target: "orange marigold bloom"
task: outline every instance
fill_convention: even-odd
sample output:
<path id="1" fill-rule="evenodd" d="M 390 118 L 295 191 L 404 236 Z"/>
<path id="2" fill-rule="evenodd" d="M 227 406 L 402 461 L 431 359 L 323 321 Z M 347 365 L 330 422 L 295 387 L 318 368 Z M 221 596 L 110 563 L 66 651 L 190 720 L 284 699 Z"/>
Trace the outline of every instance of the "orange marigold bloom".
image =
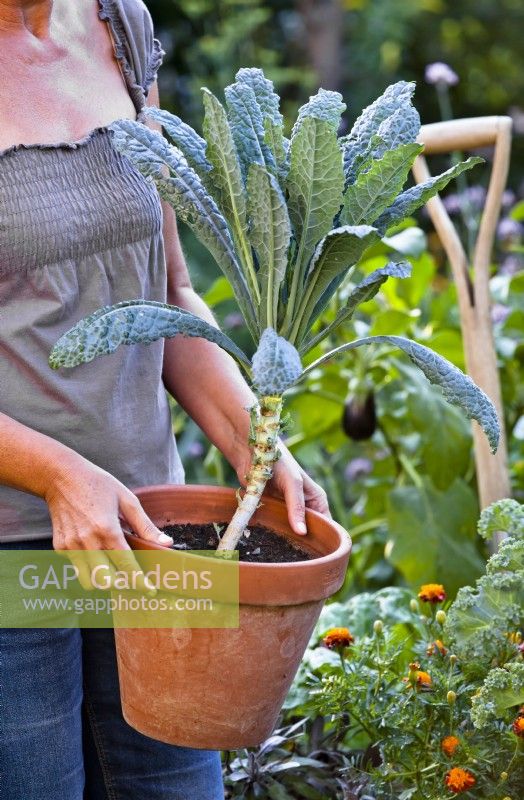
<path id="1" fill-rule="evenodd" d="M 415 687 L 418 689 L 427 689 L 431 687 L 432 679 L 429 673 L 419 669 L 420 665 L 418 662 L 413 662 L 409 664 L 409 671 L 408 676 L 402 679 L 404 682 L 409 683 L 411 687 Z"/>
<path id="2" fill-rule="evenodd" d="M 436 650 L 441 654 L 439 655 L 445 656 L 448 652 L 442 641 L 438 639 L 433 642 L 429 644 L 426 651 L 428 656 L 434 655 Z"/>
<path id="3" fill-rule="evenodd" d="M 323 644 L 330 649 L 341 649 L 349 646 L 354 642 L 354 638 L 348 629 L 344 627 L 330 629 L 323 638 Z"/>
<path id="4" fill-rule="evenodd" d="M 454 767 L 447 772 L 445 778 L 445 784 L 449 790 L 456 794 L 466 791 L 475 785 L 476 780 L 473 774 L 468 770 L 463 769 L 459 767 Z"/>
<path id="5" fill-rule="evenodd" d="M 444 587 L 442 584 L 437 584 L 431 583 L 422 585 L 418 594 L 418 597 L 423 601 L 434 603 L 442 602 L 446 599 L 446 595 Z"/>
<path id="6" fill-rule="evenodd" d="M 523 737 L 524 739 L 524 715 L 519 714 L 513 723 L 512 729 L 516 736 Z"/>
<path id="7" fill-rule="evenodd" d="M 442 751 L 450 758 L 453 756 L 457 748 L 460 744 L 460 740 L 456 737 L 452 735 L 448 735 L 442 739 L 441 746 Z"/>
<path id="8" fill-rule="evenodd" d="M 421 686 L 429 686 L 433 683 L 430 674 L 424 671 L 418 670 L 415 673 L 416 681 L 417 685 Z"/>

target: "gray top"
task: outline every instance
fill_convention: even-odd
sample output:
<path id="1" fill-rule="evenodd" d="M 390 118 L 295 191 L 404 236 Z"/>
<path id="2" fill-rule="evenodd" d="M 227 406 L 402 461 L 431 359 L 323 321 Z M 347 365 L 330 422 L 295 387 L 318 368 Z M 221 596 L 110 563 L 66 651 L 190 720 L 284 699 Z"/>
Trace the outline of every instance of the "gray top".
<path id="1" fill-rule="evenodd" d="M 110 130 L 98 127 L 80 141 L 46 145 L 14 146 L 0 153 L 0 410 L 11 417 L 66 444 L 131 487 L 161 483 L 182 483 L 184 475 L 171 429 L 170 411 L 162 380 L 163 343 L 120 348 L 116 353 L 70 370 L 53 371 L 48 365 L 49 351 L 60 336 L 77 321 L 102 306 L 124 300 L 142 298 L 166 302 L 166 272 L 162 233 L 162 212 L 156 190 L 112 147 Z M 141 0 L 99 0 L 101 18 L 110 26 L 116 54 L 138 114 L 161 62 L 162 50 L 153 35 L 151 17 Z M 0 485 L 0 540 L 7 541 L 48 538 L 52 533 L 46 502 L 29 494 Z"/>

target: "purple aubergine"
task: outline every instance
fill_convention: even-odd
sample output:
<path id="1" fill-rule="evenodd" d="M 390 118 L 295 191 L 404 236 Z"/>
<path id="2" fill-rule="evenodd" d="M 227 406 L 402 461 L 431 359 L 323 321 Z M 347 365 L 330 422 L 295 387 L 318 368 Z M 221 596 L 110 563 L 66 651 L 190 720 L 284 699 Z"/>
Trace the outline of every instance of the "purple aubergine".
<path id="1" fill-rule="evenodd" d="M 375 398 L 373 392 L 369 392 L 365 397 L 349 397 L 345 402 L 342 419 L 342 426 L 344 431 L 348 437 L 356 441 L 361 441 L 371 438 L 376 429 L 376 417 Z"/>

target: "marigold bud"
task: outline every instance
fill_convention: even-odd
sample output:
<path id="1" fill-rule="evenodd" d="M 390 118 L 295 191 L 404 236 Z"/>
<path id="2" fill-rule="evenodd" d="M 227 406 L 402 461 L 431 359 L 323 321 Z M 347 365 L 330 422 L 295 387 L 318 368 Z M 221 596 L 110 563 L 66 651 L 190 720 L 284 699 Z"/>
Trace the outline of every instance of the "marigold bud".
<path id="1" fill-rule="evenodd" d="M 436 613 L 435 620 L 441 625 L 445 624 L 446 619 L 446 613 L 441 609 L 439 609 Z"/>
<path id="2" fill-rule="evenodd" d="M 453 705 L 456 701 L 457 696 L 455 692 L 453 690 L 449 690 L 446 697 L 448 704 Z"/>
<path id="3" fill-rule="evenodd" d="M 419 610 L 419 606 L 417 600 L 413 598 L 410 602 L 410 608 L 413 612 L 417 612 Z"/>
<path id="4" fill-rule="evenodd" d="M 455 666 L 457 664 L 458 658 L 455 654 L 450 654 L 450 658 L 449 656 L 451 666 Z"/>
<path id="5" fill-rule="evenodd" d="M 502 771 L 500 775 L 500 780 L 502 781 L 506 781 L 508 778 L 508 774 L 506 771 Z"/>
<path id="6" fill-rule="evenodd" d="M 381 634 L 383 630 L 383 624 L 382 620 L 378 619 L 374 622 L 373 626 L 374 632 L 377 634 Z"/>

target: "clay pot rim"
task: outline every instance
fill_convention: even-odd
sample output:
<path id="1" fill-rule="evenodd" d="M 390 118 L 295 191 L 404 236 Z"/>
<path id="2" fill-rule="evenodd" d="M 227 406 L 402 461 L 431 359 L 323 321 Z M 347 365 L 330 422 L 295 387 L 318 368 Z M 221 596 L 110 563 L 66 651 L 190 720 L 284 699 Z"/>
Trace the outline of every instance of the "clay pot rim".
<path id="1" fill-rule="evenodd" d="M 321 566 L 340 559 L 351 553 L 352 547 L 352 541 L 350 535 L 340 524 L 312 509 L 306 509 L 306 524 L 309 517 L 320 521 L 324 524 L 328 524 L 336 531 L 339 541 L 337 548 L 328 554 L 307 560 L 290 562 L 239 562 L 239 568 L 243 571 L 268 571 L 277 569 L 293 571 L 306 568 L 311 569 L 312 565 Z M 236 493 L 233 488 L 201 484 L 157 484 L 148 486 L 132 488 L 132 492 L 140 498 L 162 491 L 175 489 L 180 492 L 191 493 L 197 489 L 222 496 L 226 493 L 232 498 Z M 131 542 L 139 541 L 154 549 L 172 551 L 172 548 L 145 540 L 133 533 L 126 531 L 126 538 Z M 285 501 L 268 496 L 263 498 L 266 505 L 286 506 Z M 301 536 L 293 533 L 290 528 L 291 537 L 280 531 L 275 532 L 290 539 L 300 546 Z M 310 551 L 314 557 L 314 550 Z"/>

